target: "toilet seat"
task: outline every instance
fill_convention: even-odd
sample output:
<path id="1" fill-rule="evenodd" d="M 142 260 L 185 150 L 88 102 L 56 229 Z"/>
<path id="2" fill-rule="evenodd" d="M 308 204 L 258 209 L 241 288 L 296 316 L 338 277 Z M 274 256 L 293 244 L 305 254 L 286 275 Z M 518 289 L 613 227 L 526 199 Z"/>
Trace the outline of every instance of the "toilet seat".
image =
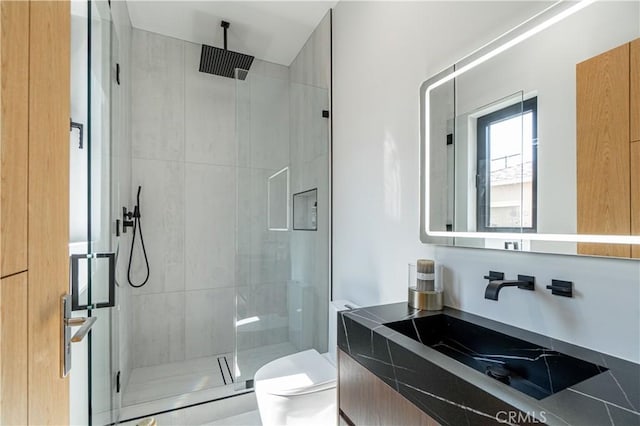
<path id="1" fill-rule="evenodd" d="M 303 395 L 330 389 L 336 388 L 336 369 L 327 358 L 319 353 L 314 348 L 280 358 L 270 362 L 259 369 L 254 376 L 254 383 L 256 391 L 279 396 L 290 396 Z"/>

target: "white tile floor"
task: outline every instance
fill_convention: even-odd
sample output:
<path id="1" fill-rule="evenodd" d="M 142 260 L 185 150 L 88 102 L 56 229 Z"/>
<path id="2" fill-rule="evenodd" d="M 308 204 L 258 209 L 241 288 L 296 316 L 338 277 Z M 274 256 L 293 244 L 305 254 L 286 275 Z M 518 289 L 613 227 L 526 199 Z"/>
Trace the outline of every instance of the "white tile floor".
<path id="1" fill-rule="evenodd" d="M 206 426 L 262 426 L 262 425 L 258 410 L 254 410 L 252 411 L 229 417 L 207 424 Z"/>

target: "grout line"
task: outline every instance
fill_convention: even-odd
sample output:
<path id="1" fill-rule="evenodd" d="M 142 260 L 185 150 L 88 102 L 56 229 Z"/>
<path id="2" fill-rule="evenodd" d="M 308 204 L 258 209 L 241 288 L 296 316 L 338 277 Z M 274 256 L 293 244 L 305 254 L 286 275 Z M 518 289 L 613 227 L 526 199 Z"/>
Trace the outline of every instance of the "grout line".
<path id="1" fill-rule="evenodd" d="M 183 298 L 182 305 L 183 318 L 182 329 L 183 334 L 182 337 L 185 344 L 183 348 L 185 359 L 187 354 L 186 344 L 187 330 L 186 316 L 187 302 L 186 298 L 187 294 L 186 290 L 187 284 L 187 260 L 186 256 L 187 250 L 187 194 L 186 190 L 187 180 L 187 151 L 186 147 L 187 141 L 187 123 L 186 117 L 187 111 L 186 106 L 187 102 L 186 79 L 187 70 L 186 55 L 186 42 L 181 40 L 182 52 L 183 83 L 182 88 L 183 114 L 182 120 L 183 130 L 183 138 L 182 142 L 183 154 L 182 169 L 183 167 L 183 178 L 181 191 L 182 193 L 182 215 L 182 263 L 183 269 L 182 273 L 183 277 L 182 284 L 182 294 Z"/>
<path id="2" fill-rule="evenodd" d="M 169 159 L 159 158 L 155 158 L 140 156 L 133 156 L 132 160 L 154 161 L 159 162 L 177 163 L 194 165 L 211 166 L 228 168 L 237 169 L 244 169 L 262 171 L 277 171 L 277 168 L 261 167 L 257 167 L 249 165 L 242 165 L 240 166 L 236 164 L 231 165 L 227 164 L 216 163 L 212 163 L 201 161 L 192 161 Z M 308 164 L 319 158 L 325 154 L 319 154 L 310 160 L 303 163 Z"/>

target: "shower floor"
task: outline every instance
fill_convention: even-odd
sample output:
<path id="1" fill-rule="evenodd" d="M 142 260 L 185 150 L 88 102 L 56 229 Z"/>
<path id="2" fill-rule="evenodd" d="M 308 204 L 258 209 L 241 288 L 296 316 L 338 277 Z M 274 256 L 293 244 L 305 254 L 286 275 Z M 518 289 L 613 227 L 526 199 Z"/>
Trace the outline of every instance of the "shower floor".
<path id="1" fill-rule="evenodd" d="M 174 396 L 186 394 L 233 383 L 232 378 L 233 368 L 233 353 L 229 353 L 213 356 L 146 367 L 133 368 L 122 399 L 122 406 L 128 406 Z"/>
<path id="2" fill-rule="evenodd" d="M 229 353 L 179 362 L 168 363 L 149 367 L 133 368 L 122 398 L 122 408 L 135 414 L 149 412 L 155 412 L 210 400 L 229 395 L 241 390 L 242 385 L 231 381 L 240 373 L 241 381 L 250 379 L 261 366 L 277 358 L 296 352 L 295 346 L 287 342 L 250 349 L 239 352 L 240 365 L 235 370 L 233 353 Z"/>

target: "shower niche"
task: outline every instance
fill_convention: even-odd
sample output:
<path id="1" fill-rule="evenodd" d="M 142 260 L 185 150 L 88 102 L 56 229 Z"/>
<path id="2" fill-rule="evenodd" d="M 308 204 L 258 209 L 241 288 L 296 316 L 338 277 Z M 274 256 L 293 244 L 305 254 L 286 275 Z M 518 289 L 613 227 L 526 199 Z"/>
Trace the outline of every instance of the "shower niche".
<path id="1" fill-rule="evenodd" d="M 293 230 L 317 231 L 317 199 L 317 188 L 297 193 L 293 195 Z"/>

